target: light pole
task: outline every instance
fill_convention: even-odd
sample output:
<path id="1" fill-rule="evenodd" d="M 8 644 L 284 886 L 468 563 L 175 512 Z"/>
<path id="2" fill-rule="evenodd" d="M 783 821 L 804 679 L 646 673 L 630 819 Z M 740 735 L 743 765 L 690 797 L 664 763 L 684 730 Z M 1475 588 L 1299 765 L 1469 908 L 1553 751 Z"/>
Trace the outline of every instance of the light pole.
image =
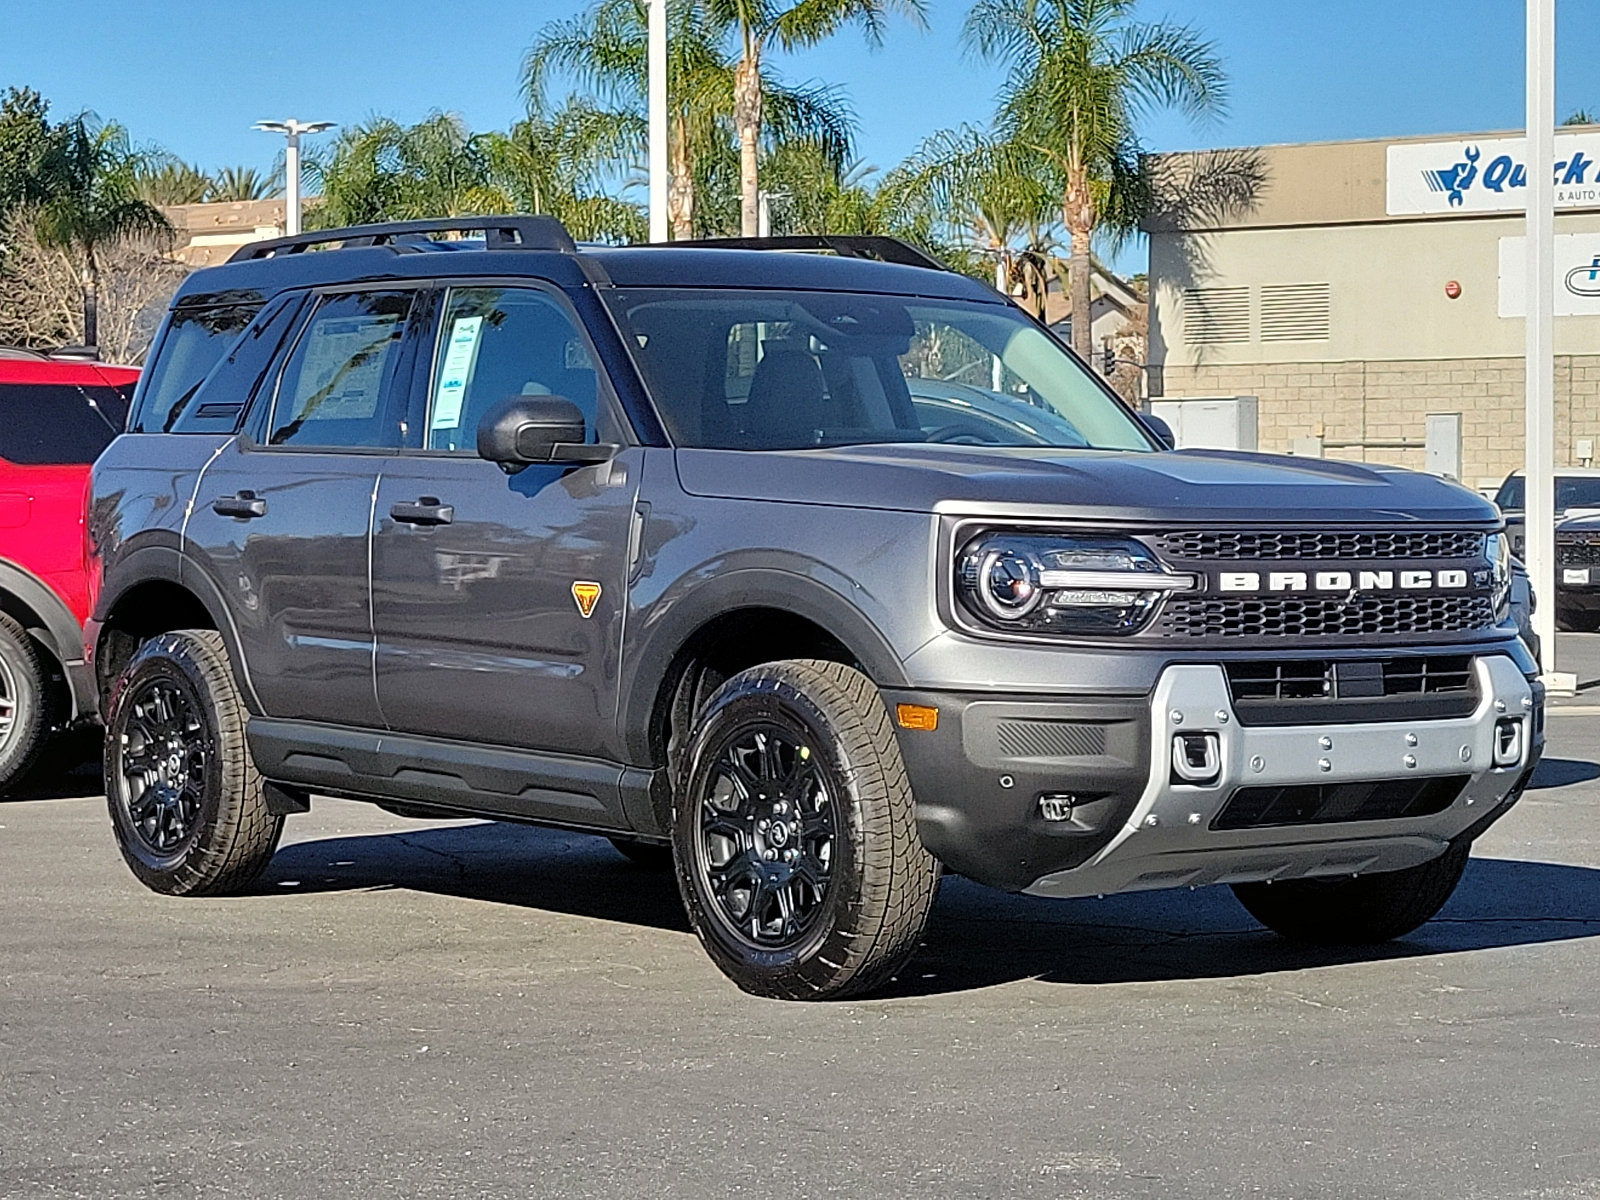
<path id="1" fill-rule="evenodd" d="M 285 182 L 286 186 L 285 226 L 286 233 L 291 236 L 301 233 L 301 180 L 300 139 L 302 135 L 319 133 L 334 127 L 334 123 L 326 121 L 303 122 L 294 119 L 258 121 L 253 128 L 286 136 Z"/>
<path id="2" fill-rule="evenodd" d="M 1526 563 L 1539 604 L 1532 619 L 1541 644 L 1540 669 L 1551 690 L 1571 691 L 1576 679 L 1556 673 L 1554 514 L 1554 374 L 1553 351 L 1554 263 L 1554 152 L 1555 0 L 1526 0 L 1526 246 L 1525 525 Z"/>
<path id="3" fill-rule="evenodd" d="M 665 242 L 668 237 L 668 176 L 667 17 L 666 0 L 648 0 L 647 67 L 649 210 L 649 237 L 651 242 Z"/>

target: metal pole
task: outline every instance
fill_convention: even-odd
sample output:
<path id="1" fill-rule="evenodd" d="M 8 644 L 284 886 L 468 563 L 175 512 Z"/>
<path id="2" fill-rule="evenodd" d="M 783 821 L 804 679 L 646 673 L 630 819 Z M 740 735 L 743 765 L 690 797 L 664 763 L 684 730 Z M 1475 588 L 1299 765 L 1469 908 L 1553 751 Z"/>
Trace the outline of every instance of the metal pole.
<path id="1" fill-rule="evenodd" d="M 288 132 L 285 162 L 285 196 L 286 200 L 285 219 L 286 233 L 291 236 L 300 234 L 302 226 L 301 199 L 301 170 L 299 134 L 292 129 Z"/>
<path id="2" fill-rule="evenodd" d="M 1525 531 L 1526 563 L 1538 602 L 1533 626 L 1541 642 L 1541 670 L 1548 678 L 1556 666 L 1554 530 L 1554 381 L 1553 352 L 1554 264 L 1554 152 L 1555 0 L 1526 0 L 1526 140 L 1527 144 L 1526 243 Z"/>
<path id="3" fill-rule="evenodd" d="M 669 170 L 668 162 L 667 27 L 666 0 L 648 0 L 648 122 L 649 236 L 654 243 L 668 240 L 668 204 Z"/>

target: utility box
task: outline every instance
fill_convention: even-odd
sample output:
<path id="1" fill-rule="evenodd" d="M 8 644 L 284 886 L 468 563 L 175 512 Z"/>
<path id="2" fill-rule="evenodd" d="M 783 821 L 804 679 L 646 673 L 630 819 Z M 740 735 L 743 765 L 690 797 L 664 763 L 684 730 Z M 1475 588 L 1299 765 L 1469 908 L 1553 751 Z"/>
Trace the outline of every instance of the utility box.
<path id="1" fill-rule="evenodd" d="M 1254 395 L 1224 398 L 1154 399 L 1150 406 L 1152 413 L 1167 422 L 1173 431 L 1178 448 L 1205 448 L 1252 451 L 1258 450 L 1257 399 Z"/>
<path id="2" fill-rule="evenodd" d="M 1461 476 L 1462 440 L 1462 417 L 1460 413 L 1428 414 L 1425 419 L 1425 471 L 1459 481 Z"/>

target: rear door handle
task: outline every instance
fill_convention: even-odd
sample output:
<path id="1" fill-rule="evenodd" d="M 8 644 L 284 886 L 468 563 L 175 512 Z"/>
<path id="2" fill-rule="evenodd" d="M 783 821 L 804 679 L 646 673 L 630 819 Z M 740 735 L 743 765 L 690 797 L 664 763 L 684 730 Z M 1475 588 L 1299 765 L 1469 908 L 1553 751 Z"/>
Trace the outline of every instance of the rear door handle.
<path id="1" fill-rule="evenodd" d="M 255 495 L 253 491 L 241 489 L 236 495 L 220 497 L 212 502 L 213 511 L 219 515 L 243 519 L 250 519 L 265 516 L 268 510 L 267 501 Z"/>
<path id="2" fill-rule="evenodd" d="M 391 518 L 398 522 L 422 526 L 450 525 L 454 519 L 454 508 L 450 505 L 443 504 L 435 497 L 425 496 L 414 502 L 400 502 L 392 505 L 390 511 Z"/>

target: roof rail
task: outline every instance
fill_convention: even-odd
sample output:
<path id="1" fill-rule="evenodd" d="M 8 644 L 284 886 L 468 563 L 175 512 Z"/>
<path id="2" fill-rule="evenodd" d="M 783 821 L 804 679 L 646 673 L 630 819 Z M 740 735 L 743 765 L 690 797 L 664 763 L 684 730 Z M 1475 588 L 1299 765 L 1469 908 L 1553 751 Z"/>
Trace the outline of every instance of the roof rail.
<path id="1" fill-rule="evenodd" d="M 886 236 L 844 235 L 787 235 L 766 237 L 736 237 L 654 243 L 665 248 L 696 248 L 794 251 L 829 250 L 842 257 L 868 259 L 947 272 L 950 268 L 924 251 L 901 239 Z"/>
<path id="2" fill-rule="evenodd" d="M 338 244 L 344 248 L 377 246 L 418 241 L 425 234 L 483 231 L 487 250 L 522 249 L 575 253 L 577 248 L 566 228 L 553 217 L 537 215 L 443 217 L 442 218 L 364 225 L 317 231 L 248 243 L 230 256 L 229 263 L 263 259 L 284 254 L 297 254 L 316 246 Z"/>

